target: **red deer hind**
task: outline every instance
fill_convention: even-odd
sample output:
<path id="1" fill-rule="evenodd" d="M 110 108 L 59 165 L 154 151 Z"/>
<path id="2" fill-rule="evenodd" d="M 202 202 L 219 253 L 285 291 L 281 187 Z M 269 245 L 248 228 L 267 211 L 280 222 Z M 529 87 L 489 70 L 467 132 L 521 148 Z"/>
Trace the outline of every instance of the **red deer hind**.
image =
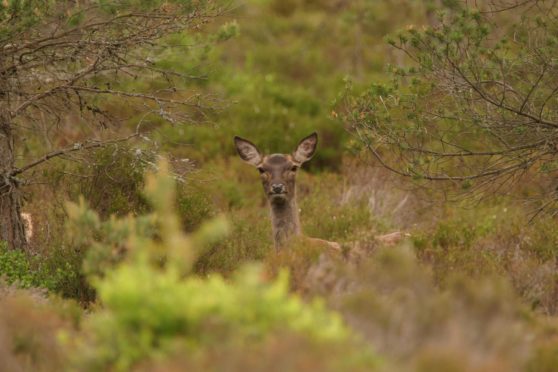
<path id="1" fill-rule="evenodd" d="M 318 138 L 315 132 L 300 141 L 293 154 L 274 154 L 264 156 L 252 142 L 237 136 L 234 137 L 235 145 L 239 155 L 244 161 L 257 168 L 260 173 L 263 188 L 269 204 L 270 209 L 274 244 L 277 251 L 284 247 L 294 236 L 302 236 L 299 217 L 299 210 L 297 206 L 295 181 L 297 170 L 314 155 L 317 146 Z M 331 242 L 320 239 L 304 237 L 307 241 L 324 245 L 335 250 L 340 250 L 340 245 L 335 242 Z"/>

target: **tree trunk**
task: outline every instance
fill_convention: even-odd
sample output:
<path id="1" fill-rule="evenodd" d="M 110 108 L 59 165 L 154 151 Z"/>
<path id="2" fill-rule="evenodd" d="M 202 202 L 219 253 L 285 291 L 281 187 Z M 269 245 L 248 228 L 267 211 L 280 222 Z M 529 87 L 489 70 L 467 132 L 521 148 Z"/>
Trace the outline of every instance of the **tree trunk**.
<path id="1" fill-rule="evenodd" d="M 17 182 L 10 177 L 10 173 L 14 168 L 15 163 L 14 144 L 14 138 L 9 114 L 0 101 L 0 240 L 7 242 L 9 249 L 25 249 L 26 243 L 24 225 L 21 216 L 21 198 Z"/>

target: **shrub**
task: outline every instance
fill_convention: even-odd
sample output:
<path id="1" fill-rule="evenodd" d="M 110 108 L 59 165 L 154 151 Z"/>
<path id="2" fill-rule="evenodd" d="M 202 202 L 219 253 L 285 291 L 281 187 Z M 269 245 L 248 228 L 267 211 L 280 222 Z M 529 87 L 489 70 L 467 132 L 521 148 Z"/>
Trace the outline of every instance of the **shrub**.
<path id="1" fill-rule="evenodd" d="M 340 258 L 338 252 L 331 252 L 328 247 L 324 244 L 312 242 L 303 237 L 298 239 L 293 239 L 288 246 L 282 249 L 278 252 L 274 249 L 270 249 L 266 257 L 266 261 L 267 271 L 273 276 L 278 275 L 284 268 L 288 268 L 290 273 L 290 286 L 293 291 L 302 292 L 307 288 L 308 271 L 313 267 L 326 257 L 335 261 L 335 257 Z"/>
<path id="2" fill-rule="evenodd" d="M 230 234 L 226 238 L 207 247 L 196 261 L 195 267 L 195 271 L 201 274 L 205 274 L 213 272 L 217 272 L 224 275 L 228 275 L 245 263 L 263 259 L 269 252 L 274 251 L 271 241 L 271 230 L 267 215 L 259 211 L 239 211 L 231 211 L 228 215 L 231 222 Z"/>
<path id="3" fill-rule="evenodd" d="M 390 370 L 446 371 L 475 370 L 505 371 L 518 369 L 526 363 L 533 346 L 533 338 L 525 330 L 534 330 L 526 308 L 521 302 L 506 279 L 494 276 L 486 276 L 479 278 L 469 277 L 458 272 L 448 276 L 445 289 L 441 290 L 437 285 L 428 266 L 420 264 L 411 247 L 379 248 L 372 257 L 338 280 L 349 290 L 331 293 L 330 301 L 345 317 L 352 326 L 389 360 L 395 364 Z"/>
<path id="4" fill-rule="evenodd" d="M 495 275 L 508 278 L 525 303 L 546 313 L 556 313 L 556 293 L 555 287 L 556 279 L 555 265 L 558 243 L 558 233 L 554 227 L 556 221 L 546 216 L 538 218 L 530 224 L 525 223 L 526 214 L 524 208 L 499 201 L 495 205 L 479 207 L 469 211 L 461 210 L 454 210 L 453 215 L 435 225 L 431 232 L 425 229 L 412 234 L 417 254 L 421 261 L 431 266 L 437 283 L 444 287 L 453 274 L 458 273 L 471 277 L 490 277 Z"/>
<path id="5" fill-rule="evenodd" d="M 50 291 L 60 295 L 65 298 L 70 298 L 75 300 L 86 306 L 95 300 L 95 293 L 92 287 L 89 285 L 83 272 L 83 262 L 84 252 L 73 247 L 65 245 L 49 248 L 43 255 L 37 256 L 37 261 L 39 259 L 43 274 L 52 280 L 52 284 L 49 288 Z"/>
<path id="6" fill-rule="evenodd" d="M 58 339 L 61 332 L 69 336 L 75 332 L 81 317 L 81 311 L 74 303 L 58 301 L 54 299 L 48 300 L 41 295 L 29 290 L 7 290 L 0 288 L 0 357 L 2 370 L 9 371 L 59 371 L 64 369 L 67 354 L 67 350 L 59 344 Z"/>
<path id="7" fill-rule="evenodd" d="M 538 347 L 532 357 L 527 364 L 526 372 L 551 372 L 555 370 L 558 363 L 558 341 L 556 337 L 552 340 L 544 343 Z"/>
<path id="8" fill-rule="evenodd" d="M 107 217 L 113 214 L 122 216 L 131 213 L 140 213 L 146 211 L 147 205 L 141 192 L 143 185 L 143 173 L 153 159 L 149 154 L 129 146 L 120 145 L 103 148 L 92 153 L 91 158 L 75 171 L 85 176 L 79 178 L 71 189 L 70 194 L 83 196 L 90 206 L 102 216 Z"/>
<path id="9" fill-rule="evenodd" d="M 343 202 L 342 191 L 343 180 L 337 174 L 323 173 L 318 176 L 305 174 L 299 179 L 301 195 L 300 197 L 301 218 L 304 232 L 309 236 L 338 241 L 345 241 L 355 236 L 362 230 L 369 230 L 373 226 L 371 212 L 367 202 L 364 198 L 355 198 Z M 320 218 L 311 218 L 314 216 L 320 216 Z M 304 192 L 312 194 L 307 196 Z"/>
<path id="10" fill-rule="evenodd" d="M 60 288 L 63 281 L 69 279 L 74 279 L 74 272 L 66 260 L 59 266 L 53 267 L 49 265 L 49 261 L 50 257 L 32 256 L 21 250 L 9 250 L 4 242 L 0 242 L 0 277 L 5 283 L 22 289 L 29 288 L 41 288 L 56 291 Z"/>
<path id="11" fill-rule="evenodd" d="M 205 192 L 197 187 L 194 187 L 186 185 L 178 189 L 177 196 L 177 213 L 179 216 L 182 223 L 182 227 L 185 231 L 189 232 L 193 231 L 200 226 L 202 222 L 212 217 L 216 214 L 213 203 Z"/>
<path id="12" fill-rule="evenodd" d="M 9 250 L 4 242 L 0 242 L 0 275 L 5 282 L 10 285 L 15 285 L 21 288 L 28 288 L 37 286 L 39 281 L 36 274 L 31 271 L 29 259 L 22 250 Z"/>

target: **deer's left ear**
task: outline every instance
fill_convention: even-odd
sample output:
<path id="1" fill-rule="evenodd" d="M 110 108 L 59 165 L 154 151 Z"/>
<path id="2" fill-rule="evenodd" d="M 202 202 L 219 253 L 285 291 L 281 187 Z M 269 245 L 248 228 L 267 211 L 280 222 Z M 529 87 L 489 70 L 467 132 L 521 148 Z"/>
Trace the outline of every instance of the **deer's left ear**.
<path id="1" fill-rule="evenodd" d="M 318 141 L 318 137 L 316 132 L 315 132 L 301 140 L 297 147 L 297 148 L 293 154 L 293 157 L 295 161 L 301 164 L 311 159 L 316 149 Z"/>
<path id="2" fill-rule="evenodd" d="M 234 137 L 235 146 L 240 157 L 245 161 L 250 164 L 254 166 L 258 166 L 262 161 L 262 156 L 257 147 L 251 142 L 247 140 L 237 136 Z"/>

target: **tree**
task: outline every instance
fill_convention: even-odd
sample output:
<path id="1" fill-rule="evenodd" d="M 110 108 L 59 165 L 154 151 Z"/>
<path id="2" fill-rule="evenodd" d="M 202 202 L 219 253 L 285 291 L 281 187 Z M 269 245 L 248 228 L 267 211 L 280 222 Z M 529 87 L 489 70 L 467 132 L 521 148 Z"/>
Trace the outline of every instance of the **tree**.
<path id="1" fill-rule="evenodd" d="M 25 176 L 29 171 L 53 158 L 63 157 L 73 152 L 86 150 L 124 141 L 142 135 L 141 125 L 150 117 L 157 116 L 168 122 L 175 123 L 195 121 L 195 116 L 204 113 L 204 100 L 200 95 L 177 90 L 178 82 L 200 78 L 185 71 L 178 71 L 159 63 L 157 58 L 169 45 L 169 36 L 187 30 L 196 30 L 222 12 L 222 8 L 213 0 L 96 0 L 74 1 L 4 0 L 0 5 L 0 240 L 6 240 L 11 248 L 25 247 L 24 229 L 20 215 L 21 201 L 21 187 L 26 184 Z M 52 132 L 58 130 L 63 120 L 72 120 L 72 125 L 82 128 L 90 137 L 58 148 L 52 145 Z M 116 102 L 126 102 L 125 110 L 135 118 L 135 129 L 123 134 L 117 130 L 124 121 L 111 113 L 108 107 Z M 46 152 L 33 160 L 24 156 L 23 150 L 28 143 L 37 144 Z M 142 84 L 134 84 L 134 79 L 143 78 Z"/>
<path id="2" fill-rule="evenodd" d="M 445 181 L 477 195 L 504 189 L 533 174 L 541 174 L 546 181 L 537 213 L 544 210 L 551 211 L 558 201 L 556 174 L 558 170 L 558 31 L 558 15 L 555 0 L 497 0 L 469 6 L 467 2 L 446 2 L 449 6 L 439 13 L 439 24 L 418 29 L 412 26 L 387 42 L 405 53 L 412 65 L 408 68 L 396 67 L 392 69 L 393 79 L 389 84 L 373 84 L 364 94 L 351 98 L 351 110 L 347 118 L 355 135 L 382 165 L 400 175 L 420 180 Z"/>

